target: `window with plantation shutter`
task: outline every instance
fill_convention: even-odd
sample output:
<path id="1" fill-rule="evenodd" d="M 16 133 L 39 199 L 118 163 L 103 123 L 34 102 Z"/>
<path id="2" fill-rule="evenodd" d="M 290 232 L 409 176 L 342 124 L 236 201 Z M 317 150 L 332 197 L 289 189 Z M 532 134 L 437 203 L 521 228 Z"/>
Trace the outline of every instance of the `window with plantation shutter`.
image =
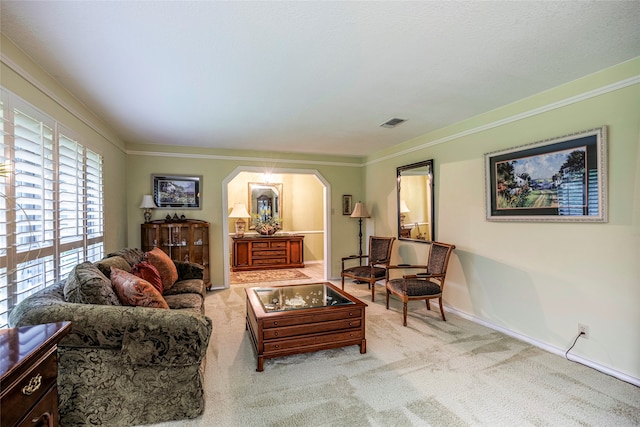
<path id="1" fill-rule="evenodd" d="M 100 259 L 103 254 L 102 175 L 102 161 L 100 155 L 84 147 L 78 139 L 71 136 L 72 132 L 7 91 L 2 90 L 2 167 L 0 175 L 0 191 L 2 211 L 0 215 L 0 229 L 2 233 L 0 240 L 0 327 L 6 327 L 10 310 L 29 295 L 66 277 L 75 265 L 86 260 L 93 261 Z"/>

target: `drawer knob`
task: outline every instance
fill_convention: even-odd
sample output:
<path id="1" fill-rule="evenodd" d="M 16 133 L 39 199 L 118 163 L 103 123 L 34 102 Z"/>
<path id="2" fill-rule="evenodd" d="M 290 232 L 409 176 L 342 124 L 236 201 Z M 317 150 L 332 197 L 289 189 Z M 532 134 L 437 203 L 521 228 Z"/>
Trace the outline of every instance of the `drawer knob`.
<path id="1" fill-rule="evenodd" d="M 277 349 L 281 347 L 278 345 L 273 346 Z"/>
<path id="2" fill-rule="evenodd" d="M 349 322 L 349 326 L 353 326 L 352 322 Z"/>
<path id="3" fill-rule="evenodd" d="M 280 333 L 276 332 L 275 331 L 274 336 L 279 336 L 279 334 Z"/>
<path id="4" fill-rule="evenodd" d="M 22 392 L 23 394 L 28 396 L 32 394 L 36 391 L 41 387 L 42 376 L 39 374 L 35 375 L 37 376 L 31 378 L 28 385 L 27 385 L 22 388 Z"/>
<path id="5" fill-rule="evenodd" d="M 349 312 L 349 316 L 353 316 L 353 313 L 351 312 Z"/>
<path id="6" fill-rule="evenodd" d="M 277 323 L 279 322 L 275 321 L 272 323 L 276 326 L 279 324 Z"/>

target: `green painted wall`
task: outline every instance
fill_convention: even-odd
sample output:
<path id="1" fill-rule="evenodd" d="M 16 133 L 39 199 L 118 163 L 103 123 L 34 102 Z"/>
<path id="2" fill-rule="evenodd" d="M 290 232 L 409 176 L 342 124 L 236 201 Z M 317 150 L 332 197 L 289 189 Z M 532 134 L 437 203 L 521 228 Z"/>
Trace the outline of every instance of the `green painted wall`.
<path id="1" fill-rule="evenodd" d="M 604 71 L 411 141 L 368 159 L 366 170 L 366 198 L 375 212 L 376 231 L 393 234 L 396 222 L 395 182 L 391 179 L 397 166 L 428 159 L 435 160 L 436 239 L 456 245 L 445 294 L 445 304 L 464 314 L 521 335 L 559 352 L 568 349 L 577 333 L 578 322 L 590 326 L 590 339 L 580 339 L 571 353 L 636 379 L 640 378 L 640 308 L 640 114 L 640 58 Z M 485 220 L 484 154 L 597 127 L 608 125 L 609 223 L 517 223 L 489 222 Z M 424 259 L 428 246 L 420 243 L 397 242 L 394 260 L 408 262 Z"/>
<path id="2" fill-rule="evenodd" d="M 451 264 L 445 296 L 446 305 L 462 314 L 505 330 L 559 353 L 568 348 L 576 335 L 578 322 L 590 326 L 590 340 L 580 339 L 571 353 L 601 368 L 640 381 L 640 309 L 640 131 L 640 58 L 431 133 L 367 157 L 364 168 L 361 159 L 265 152 L 246 152 L 185 147 L 143 146 L 130 142 L 126 145 L 97 118 L 3 37 L 0 84 L 89 139 L 91 147 L 104 155 L 106 244 L 107 252 L 127 245 L 139 247 L 142 212 L 138 207 L 143 194 L 149 194 L 151 173 L 204 175 L 203 209 L 197 215 L 211 222 L 213 284 L 222 285 L 222 225 L 227 216 L 222 207 L 222 182 L 240 167 L 308 169 L 317 170 L 329 183 L 331 210 L 330 276 L 339 277 L 340 257 L 358 252 L 358 222 L 341 213 L 341 195 L 352 194 L 354 201 L 364 200 L 373 217 L 363 223 L 365 234 L 396 235 L 397 213 L 395 179 L 397 166 L 431 158 L 435 160 L 436 239 L 458 245 Z M 560 136 L 604 125 L 608 125 L 609 153 L 609 223 L 498 223 L 485 221 L 484 153 Z M 395 261 L 410 262 L 425 259 L 428 244 L 397 242 L 393 256 Z M 161 218 L 167 213 L 159 211 L 153 215 Z"/>
<path id="3" fill-rule="evenodd" d="M 138 207 L 144 194 L 149 194 L 151 189 L 150 178 L 153 173 L 174 174 L 194 174 L 203 176 L 203 187 L 202 210 L 185 211 L 186 216 L 205 220 L 211 223 L 210 231 L 212 282 L 214 287 L 223 286 L 223 239 L 229 237 L 223 235 L 222 222 L 228 220 L 222 207 L 223 189 L 222 182 L 235 173 L 238 167 L 254 167 L 267 173 L 279 169 L 315 170 L 328 181 L 330 188 L 331 221 L 330 277 L 340 277 L 340 258 L 357 252 L 357 222 L 341 214 L 341 204 L 342 194 L 352 194 L 356 198 L 363 194 L 363 169 L 360 158 L 321 156 L 300 156 L 293 158 L 284 153 L 239 152 L 170 146 L 154 146 L 130 144 L 128 148 L 127 165 L 128 189 L 127 194 L 128 246 L 140 246 L 140 224 L 143 220 L 142 211 Z M 290 186 L 294 187 L 292 200 L 285 200 L 284 212 L 297 212 L 299 204 L 306 204 L 308 200 L 303 188 L 291 181 Z M 305 255 L 311 260 L 326 256 L 318 245 L 317 237 L 310 235 L 309 242 L 305 244 Z M 300 218 L 293 218 L 291 226 L 298 230 L 318 227 L 318 217 L 310 224 Z M 176 211 L 157 209 L 153 214 L 155 219 L 163 218 L 169 212 L 173 215 Z M 301 213 L 306 216 L 307 208 L 300 208 Z"/>

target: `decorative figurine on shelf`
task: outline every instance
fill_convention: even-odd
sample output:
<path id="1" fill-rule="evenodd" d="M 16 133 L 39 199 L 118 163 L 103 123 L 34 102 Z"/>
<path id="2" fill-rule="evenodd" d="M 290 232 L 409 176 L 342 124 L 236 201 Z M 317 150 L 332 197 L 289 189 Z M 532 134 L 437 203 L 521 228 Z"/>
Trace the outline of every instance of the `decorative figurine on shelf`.
<path id="1" fill-rule="evenodd" d="M 165 219 L 166 222 L 170 222 L 171 221 L 171 217 L 170 214 L 167 214 L 165 218 Z"/>
<path id="2" fill-rule="evenodd" d="M 183 213 L 180 217 L 181 222 L 182 221 L 185 221 L 186 219 L 186 217 Z"/>
<path id="3" fill-rule="evenodd" d="M 176 212 L 172 218 L 172 220 L 176 222 L 179 221 L 179 216 L 178 218 L 177 214 Z"/>

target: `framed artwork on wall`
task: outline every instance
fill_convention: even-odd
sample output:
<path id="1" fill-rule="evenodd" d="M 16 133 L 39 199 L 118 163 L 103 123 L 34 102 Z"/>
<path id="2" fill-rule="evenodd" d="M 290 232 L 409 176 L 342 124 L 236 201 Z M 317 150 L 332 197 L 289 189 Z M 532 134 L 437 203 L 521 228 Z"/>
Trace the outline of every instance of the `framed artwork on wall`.
<path id="1" fill-rule="evenodd" d="M 353 209 L 352 204 L 352 195 L 343 195 L 342 198 L 342 214 L 345 215 L 351 215 Z"/>
<path id="2" fill-rule="evenodd" d="M 607 153 L 606 126 L 597 128 L 495 152 L 485 154 L 486 217 L 490 221 L 536 221 L 559 222 L 607 222 Z"/>
<path id="3" fill-rule="evenodd" d="M 170 175 L 153 174 L 152 177 L 152 186 L 154 201 L 159 208 L 172 209 L 201 209 L 202 176 Z"/>

